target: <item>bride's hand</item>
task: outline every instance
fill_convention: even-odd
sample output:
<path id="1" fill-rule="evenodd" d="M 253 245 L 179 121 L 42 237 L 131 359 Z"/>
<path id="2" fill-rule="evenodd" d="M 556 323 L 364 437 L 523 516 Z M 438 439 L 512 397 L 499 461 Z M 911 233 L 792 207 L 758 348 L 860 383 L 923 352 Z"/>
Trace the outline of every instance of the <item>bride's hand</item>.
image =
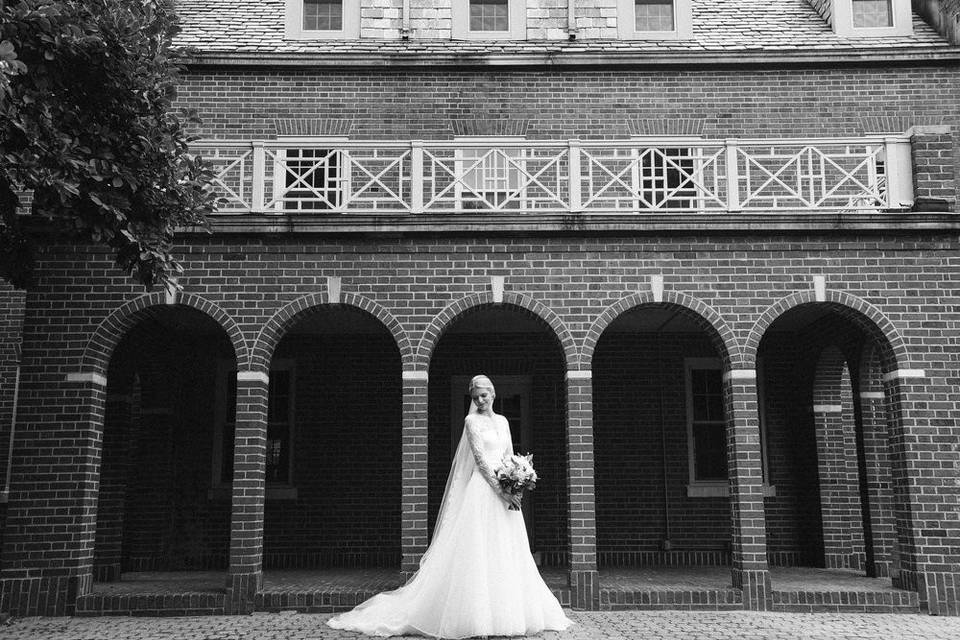
<path id="1" fill-rule="evenodd" d="M 515 495 L 511 493 L 507 492 L 501 492 L 500 496 L 502 500 L 507 503 L 508 506 L 514 506 L 518 511 L 521 507 L 522 501 L 521 495 Z"/>

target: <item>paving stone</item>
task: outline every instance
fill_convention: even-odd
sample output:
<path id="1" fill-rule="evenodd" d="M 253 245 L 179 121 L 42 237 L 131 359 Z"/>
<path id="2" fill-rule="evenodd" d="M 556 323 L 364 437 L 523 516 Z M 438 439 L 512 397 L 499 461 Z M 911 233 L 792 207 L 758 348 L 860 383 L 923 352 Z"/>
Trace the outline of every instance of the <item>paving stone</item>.
<path id="1" fill-rule="evenodd" d="M 532 637 L 545 640 L 596 640 L 608 638 L 641 638 L 646 640 L 955 640 L 960 637 L 960 619 L 919 615 L 861 614 L 809 614 L 734 612 L 625 612 L 567 612 L 576 625 L 563 633 L 547 632 Z M 23 640 L 219 640 L 330 640 L 365 637 L 359 634 L 330 629 L 324 624 L 329 615 L 285 613 L 241 616 L 65 618 L 30 618 L 14 619 L 11 625 L 0 628 L 0 639 Z"/>

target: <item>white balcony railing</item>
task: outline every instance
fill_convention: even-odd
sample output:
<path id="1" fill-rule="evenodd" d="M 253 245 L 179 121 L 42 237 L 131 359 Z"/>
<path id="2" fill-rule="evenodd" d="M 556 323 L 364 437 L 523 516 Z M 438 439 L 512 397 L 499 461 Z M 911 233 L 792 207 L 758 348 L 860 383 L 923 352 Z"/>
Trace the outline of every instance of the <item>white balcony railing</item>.
<path id="1" fill-rule="evenodd" d="M 308 213 L 402 214 L 491 212 L 612 214 L 812 211 L 851 212 L 909 208 L 913 198 L 909 139 L 905 137 L 874 137 L 870 138 L 695 141 L 673 139 L 612 141 L 539 141 L 277 142 L 201 141 L 191 148 L 216 168 L 214 184 L 221 214 L 285 214 Z"/>

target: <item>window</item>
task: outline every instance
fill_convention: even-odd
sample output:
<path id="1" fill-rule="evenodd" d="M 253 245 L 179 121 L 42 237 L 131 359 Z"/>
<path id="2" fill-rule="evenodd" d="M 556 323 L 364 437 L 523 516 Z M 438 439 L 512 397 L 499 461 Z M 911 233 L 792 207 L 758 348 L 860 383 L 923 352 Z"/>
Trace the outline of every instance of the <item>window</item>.
<path id="1" fill-rule="evenodd" d="M 526 9 L 525 0 L 453 0 L 453 8 L 452 36 L 456 39 L 508 39 L 521 40 L 526 38 Z"/>
<path id="2" fill-rule="evenodd" d="M 621 39 L 692 39 L 692 13 L 691 0 L 617 0 L 617 11 L 618 31 Z"/>
<path id="3" fill-rule="evenodd" d="M 318 145 L 314 140 L 309 146 L 291 147 L 277 151 L 274 156 L 274 192 L 271 201 L 275 210 L 289 212 L 302 212 L 340 210 L 345 205 L 346 197 L 350 190 L 348 165 L 349 161 L 347 150 Z M 291 145 L 298 142 L 292 139 Z M 328 139 L 327 144 L 335 141 Z"/>
<path id="4" fill-rule="evenodd" d="M 483 31 L 509 31 L 509 0 L 471 0 L 469 4 L 470 16 L 469 29 L 474 32 Z"/>
<path id="5" fill-rule="evenodd" d="M 853 24 L 854 28 L 862 28 L 889 27 L 893 26 L 892 4 L 891 0 L 852 0 L 853 4 L 852 8 L 853 12 Z"/>
<path id="6" fill-rule="evenodd" d="M 650 31 L 673 31 L 675 27 L 674 6 L 673 0 L 635 0 L 635 30 L 639 32 Z"/>
<path id="7" fill-rule="evenodd" d="M 277 360 L 272 364 L 269 376 L 266 455 L 266 480 L 268 484 L 287 485 L 291 483 L 292 465 L 294 370 L 293 360 Z M 215 414 L 214 485 L 231 485 L 233 478 L 234 445 L 236 422 L 236 383 L 237 371 L 232 367 L 232 363 L 223 362 L 218 366 Z"/>
<path id="8" fill-rule="evenodd" d="M 639 172 L 639 189 L 643 200 L 642 207 L 673 209 L 693 209 L 697 207 L 697 192 L 695 181 L 698 167 L 696 149 L 678 147 L 676 148 L 654 148 L 642 150 L 637 168 Z"/>
<path id="9" fill-rule="evenodd" d="M 339 39 L 360 38 L 360 3 L 356 0 L 285 0 L 286 22 L 286 37 L 290 39 Z"/>
<path id="10" fill-rule="evenodd" d="M 343 27 L 343 11 L 342 0 L 304 0 L 303 9 L 303 31 L 341 31 Z"/>
<path id="11" fill-rule="evenodd" d="M 465 146 L 456 150 L 456 174 L 461 177 L 456 186 L 457 208 L 468 210 L 513 210 L 523 208 L 525 200 L 525 166 L 522 148 L 496 147 L 496 139 L 486 138 L 481 140 L 457 137 L 459 141 L 464 142 Z M 522 140 L 522 138 L 498 138 L 505 141 Z M 486 146 L 476 146 L 476 142 L 483 142 Z"/>
<path id="12" fill-rule="evenodd" d="M 833 28 L 839 36 L 848 37 L 909 36 L 913 31 L 913 18 L 910 0 L 832 0 L 831 8 Z"/>
<path id="13" fill-rule="evenodd" d="M 688 440 L 691 484 L 702 483 L 721 483 L 725 485 L 728 481 L 727 466 L 726 427 L 723 406 L 723 386 L 721 366 L 719 359 L 698 359 L 686 360 L 686 381 Z"/>

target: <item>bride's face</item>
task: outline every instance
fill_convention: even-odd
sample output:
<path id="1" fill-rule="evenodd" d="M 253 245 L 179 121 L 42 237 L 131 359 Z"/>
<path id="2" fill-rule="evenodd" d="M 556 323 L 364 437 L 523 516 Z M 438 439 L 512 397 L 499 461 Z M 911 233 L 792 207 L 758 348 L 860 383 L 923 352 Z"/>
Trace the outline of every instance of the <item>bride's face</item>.
<path id="1" fill-rule="evenodd" d="M 473 390 L 472 397 L 475 404 L 480 412 L 483 412 L 492 407 L 492 405 L 495 395 L 491 389 L 481 387 Z"/>

